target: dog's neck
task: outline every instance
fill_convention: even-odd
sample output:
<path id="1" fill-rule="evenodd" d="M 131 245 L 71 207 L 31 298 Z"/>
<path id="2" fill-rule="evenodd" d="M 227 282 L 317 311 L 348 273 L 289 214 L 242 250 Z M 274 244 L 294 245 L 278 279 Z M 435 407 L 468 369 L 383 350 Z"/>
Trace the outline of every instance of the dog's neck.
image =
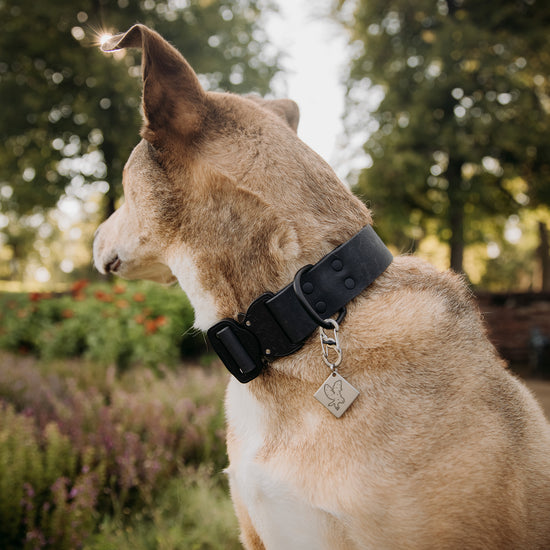
<path id="1" fill-rule="evenodd" d="M 361 227 L 360 226 L 338 231 L 335 228 L 325 236 L 320 230 L 316 235 L 324 239 L 316 239 L 312 247 L 312 235 L 303 248 L 299 245 L 298 235 L 288 244 L 278 244 L 283 250 L 294 249 L 287 262 L 283 262 L 277 257 L 267 254 L 263 263 L 258 258 L 259 266 L 252 263 L 242 263 L 242 271 L 238 277 L 229 278 L 223 268 L 223 263 L 213 262 L 206 271 L 204 267 L 208 262 L 207 251 L 196 251 L 185 243 L 173 248 L 168 261 L 168 265 L 177 279 L 182 289 L 187 295 L 195 311 L 195 327 L 204 331 L 223 318 L 238 319 L 254 299 L 265 292 L 276 292 L 291 282 L 297 270 L 304 265 L 314 264 L 337 246 L 348 240 Z"/>
<path id="2" fill-rule="evenodd" d="M 319 189 L 334 189 L 331 193 L 320 193 L 314 202 L 311 198 L 314 181 L 301 184 L 294 179 L 281 177 L 281 192 L 263 193 L 246 180 L 238 184 L 221 174 L 209 174 L 200 185 L 188 186 L 194 191 L 185 197 L 185 216 L 194 218 L 186 226 L 200 228 L 200 231 L 180 235 L 171 249 L 167 263 L 188 296 L 195 310 L 195 326 L 203 331 L 222 318 L 237 319 L 248 307 L 253 300 L 265 292 L 276 292 L 291 282 L 297 270 L 306 264 L 314 264 L 336 247 L 345 242 L 371 221 L 370 212 L 337 178 L 329 167 L 322 183 L 318 181 Z M 278 200 L 277 204 L 271 204 L 274 195 Z M 216 223 L 207 223 L 215 217 Z"/>
<path id="3" fill-rule="evenodd" d="M 348 303 L 368 287 L 385 271 L 394 258 L 371 226 L 367 225 L 351 239 L 338 247 L 316 264 L 302 267 L 297 273 L 292 283 L 277 293 L 266 293 L 256 299 L 248 309 L 240 323 L 232 319 L 225 319 L 208 329 L 208 339 L 230 372 L 241 382 L 246 383 L 260 375 L 270 361 L 293 354 L 298 351 L 319 327 L 337 332 L 340 322 L 344 319 Z M 327 345 L 339 347 L 337 339 L 328 339 Z M 337 321 L 331 318 L 338 313 Z"/>

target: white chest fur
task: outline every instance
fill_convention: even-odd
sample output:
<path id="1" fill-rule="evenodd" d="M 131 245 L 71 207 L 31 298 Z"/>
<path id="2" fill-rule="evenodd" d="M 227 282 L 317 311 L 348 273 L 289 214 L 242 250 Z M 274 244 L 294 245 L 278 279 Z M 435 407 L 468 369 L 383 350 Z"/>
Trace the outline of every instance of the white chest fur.
<path id="1" fill-rule="evenodd" d="M 247 509 L 253 524 L 267 550 L 294 550 L 313 549 L 320 550 L 332 548 L 327 536 L 329 515 L 309 504 L 297 485 L 284 471 L 279 462 L 277 469 L 271 467 L 269 459 L 260 461 L 258 455 L 266 439 L 266 410 L 251 393 L 247 386 L 232 378 L 228 389 L 227 400 L 227 414 L 229 423 L 234 434 L 240 442 L 240 452 L 238 457 L 230 457 L 231 464 L 228 469 L 232 490 L 236 490 L 241 500 Z"/>
<path id="2" fill-rule="evenodd" d="M 169 266 L 175 276 L 176 276 L 181 287 L 186 294 L 190 301 L 195 313 L 195 319 L 194 326 L 199 329 L 205 331 L 216 322 L 219 320 L 216 304 L 214 296 L 204 290 L 199 282 L 198 271 L 192 256 L 191 252 L 183 247 L 180 247 L 169 260 Z"/>

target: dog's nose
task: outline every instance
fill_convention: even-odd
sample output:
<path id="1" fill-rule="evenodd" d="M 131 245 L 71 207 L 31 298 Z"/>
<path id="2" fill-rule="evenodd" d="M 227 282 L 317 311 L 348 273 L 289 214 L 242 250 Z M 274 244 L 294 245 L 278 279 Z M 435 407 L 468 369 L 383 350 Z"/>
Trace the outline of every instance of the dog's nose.
<path id="1" fill-rule="evenodd" d="M 106 273 L 115 273 L 119 268 L 122 263 L 122 262 L 118 256 L 117 254 L 116 256 L 105 263 L 104 268 Z"/>

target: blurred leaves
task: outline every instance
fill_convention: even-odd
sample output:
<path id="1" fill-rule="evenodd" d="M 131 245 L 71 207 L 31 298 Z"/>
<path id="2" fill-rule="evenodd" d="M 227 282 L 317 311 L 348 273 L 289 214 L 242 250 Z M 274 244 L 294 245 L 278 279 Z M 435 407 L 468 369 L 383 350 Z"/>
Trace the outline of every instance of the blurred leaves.
<path id="1" fill-rule="evenodd" d="M 450 245 L 451 267 L 462 269 L 464 246 L 484 240 L 483 224 L 487 222 L 503 228 L 509 216 L 523 209 L 550 203 L 550 144 L 548 140 L 550 117 L 550 36 L 548 32 L 550 5 L 539 0 L 508 0 L 490 4 L 464 0 L 423 0 L 412 3 L 405 0 L 358 0 L 353 16 L 347 19 L 355 53 L 349 76 L 348 124 L 353 131 L 368 119 L 368 136 L 364 147 L 371 165 L 359 175 L 358 189 L 369 201 L 375 212 L 380 231 L 386 239 L 403 249 L 409 249 L 435 230 L 439 239 Z M 378 101 L 369 105 L 365 99 L 369 93 L 377 93 Z M 344 16 L 347 2 L 340 2 L 340 15 Z"/>
<path id="2" fill-rule="evenodd" d="M 269 0 L 210 1 L 198 0 L 97 0 L 38 2 L 30 0 L 1 0 L 0 17 L 3 27 L 0 37 L 0 96 L 4 107 L 0 116 L 0 208 L 3 216 L 0 220 L 0 243 L 10 247 L 17 259 L 28 253 L 32 240 L 22 237 L 25 231 L 33 233 L 24 218 L 55 206 L 69 183 L 73 188 L 73 195 L 79 197 L 79 190 L 95 182 L 109 182 L 101 187 L 107 194 L 107 213 L 121 193 L 120 184 L 123 166 L 133 146 L 139 140 L 140 114 L 140 52 L 133 51 L 107 55 L 98 51 L 99 38 L 102 33 L 123 31 L 138 21 L 151 26 L 166 36 L 187 58 L 207 88 L 233 91 L 265 93 L 277 68 L 278 54 L 267 42 L 266 33 L 262 30 L 261 13 L 270 10 Z"/>

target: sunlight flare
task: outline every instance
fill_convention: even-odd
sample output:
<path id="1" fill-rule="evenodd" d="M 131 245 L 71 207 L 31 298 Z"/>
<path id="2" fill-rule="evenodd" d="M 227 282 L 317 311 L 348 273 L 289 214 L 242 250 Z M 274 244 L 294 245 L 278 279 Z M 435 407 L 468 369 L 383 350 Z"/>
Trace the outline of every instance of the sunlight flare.
<path id="1" fill-rule="evenodd" d="M 100 47 L 102 47 L 111 39 L 113 35 L 109 33 L 101 33 L 98 38 Z"/>

